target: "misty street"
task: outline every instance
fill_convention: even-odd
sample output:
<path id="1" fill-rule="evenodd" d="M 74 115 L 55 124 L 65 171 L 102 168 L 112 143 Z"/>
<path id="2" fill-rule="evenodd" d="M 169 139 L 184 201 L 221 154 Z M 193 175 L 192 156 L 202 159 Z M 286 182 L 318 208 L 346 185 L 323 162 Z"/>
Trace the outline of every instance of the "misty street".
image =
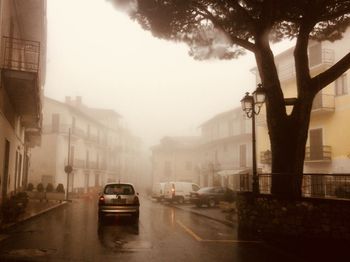
<path id="1" fill-rule="evenodd" d="M 165 204 L 154 202 L 146 198 L 142 198 L 139 224 L 128 217 L 109 217 L 99 226 L 97 215 L 97 209 L 96 200 L 81 199 L 24 223 L 4 233 L 0 248 L 0 261 L 7 261 L 63 261 L 290 261 L 300 261 L 290 257 L 267 245 L 259 242 L 240 242 L 237 238 L 237 233 L 235 229 L 214 221 L 186 212 Z"/>

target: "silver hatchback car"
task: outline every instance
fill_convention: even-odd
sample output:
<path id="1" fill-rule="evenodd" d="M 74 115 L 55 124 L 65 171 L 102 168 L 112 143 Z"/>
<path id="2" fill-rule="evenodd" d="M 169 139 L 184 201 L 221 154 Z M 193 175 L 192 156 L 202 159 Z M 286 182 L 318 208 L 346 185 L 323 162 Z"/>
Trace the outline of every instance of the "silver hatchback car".
<path id="1" fill-rule="evenodd" d="M 139 208 L 140 204 L 139 200 L 138 193 L 136 193 L 134 188 L 132 184 L 128 183 L 109 183 L 104 186 L 103 191 L 99 198 L 98 207 L 98 211 L 99 219 L 102 219 L 106 215 L 131 214 L 135 219 L 139 219 Z"/>

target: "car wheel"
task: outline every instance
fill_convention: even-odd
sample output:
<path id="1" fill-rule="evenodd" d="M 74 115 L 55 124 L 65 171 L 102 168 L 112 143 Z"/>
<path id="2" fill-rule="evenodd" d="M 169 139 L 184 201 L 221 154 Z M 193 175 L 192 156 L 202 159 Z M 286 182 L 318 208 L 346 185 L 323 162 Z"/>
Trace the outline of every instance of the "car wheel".
<path id="1" fill-rule="evenodd" d="M 183 204 L 185 202 L 184 197 L 181 196 L 177 198 L 177 202 L 180 204 Z"/>
<path id="2" fill-rule="evenodd" d="M 216 203 L 214 199 L 209 199 L 208 202 L 208 206 L 211 207 L 215 207 Z"/>
<path id="3" fill-rule="evenodd" d="M 199 201 L 198 203 L 197 201 L 196 206 L 200 208 L 202 205 Z"/>

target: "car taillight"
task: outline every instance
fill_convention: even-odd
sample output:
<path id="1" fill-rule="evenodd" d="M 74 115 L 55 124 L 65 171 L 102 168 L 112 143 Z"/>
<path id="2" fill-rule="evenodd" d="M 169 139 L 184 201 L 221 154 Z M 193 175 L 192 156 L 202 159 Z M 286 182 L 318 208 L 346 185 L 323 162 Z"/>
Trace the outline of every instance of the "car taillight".
<path id="1" fill-rule="evenodd" d="M 100 196 L 99 199 L 99 203 L 100 205 L 105 203 L 105 198 L 102 196 Z"/>
<path id="2" fill-rule="evenodd" d="M 174 196 L 175 194 L 175 188 L 172 188 L 171 191 Z"/>
<path id="3" fill-rule="evenodd" d="M 139 205 L 140 203 L 139 204 L 139 199 L 136 195 L 134 198 L 134 203 L 135 205 Z"/>

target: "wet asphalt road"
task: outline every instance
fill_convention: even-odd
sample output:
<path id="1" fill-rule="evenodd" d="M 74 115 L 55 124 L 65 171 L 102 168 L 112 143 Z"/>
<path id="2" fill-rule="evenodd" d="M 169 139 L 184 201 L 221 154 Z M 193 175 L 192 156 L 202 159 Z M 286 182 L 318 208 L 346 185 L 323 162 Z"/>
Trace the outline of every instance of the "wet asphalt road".
<path id="1" fill-rule="evenodd" d="M 136 222 L 127 217 L 109 217 L 102 224 L 98 224 L 96 200 L 76 200 L 67 205 L 24 223 L 6 232 L 0 233 L 0 261 L 153 261 L 242 261 L 301 261 L 294 256 L 264 243 L 238 239 L 236 229 L 222 224 L 170 206 L 142 198 L 141 203 L 140 221 Z"/>

